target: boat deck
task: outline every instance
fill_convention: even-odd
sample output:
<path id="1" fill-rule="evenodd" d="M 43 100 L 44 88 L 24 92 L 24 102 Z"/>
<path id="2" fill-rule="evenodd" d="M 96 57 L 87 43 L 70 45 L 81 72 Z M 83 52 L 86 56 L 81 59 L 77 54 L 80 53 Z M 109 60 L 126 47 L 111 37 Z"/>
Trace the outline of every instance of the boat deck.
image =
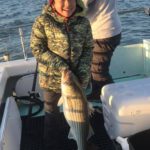
<path id="1" fill-rule="evenodd" d="M 21 149 L 19 150 L 43 150 L 43 138 L 42 140 L 43 134 L 43 128 L 44 116 L 39 116 L 37 117 L 30 118 L 24 117 L 22 117 L 23 126 L 22 130 L 22 134 Z M 118 146 L 113 142 L 115 141 L 110 140 L 108 136 L 104 127 L 104 124 L 103 115 L 99 113 L 95 113 L 90 119 L 91 124 L 93 128 L 95 134 L 92 139 L 95 144 L 98 145 L 99 149 L 100 150 L 119 150 L 119 144 Z M 66 134 L 68 134 L 69 128 L 67 124 L 64 124 L 64 129 Z M 66 146 L 64 144 L 64 149 L 61 150 L 66 150 Z M 72 148 L 71 150 L 75 150 L 77 148 L 73 147 Z M 68 139 L 63 139 L 66 140 Z M 63 114 L 62 115 L 63 117 Z"/>
<path id="2" fill-rule="evenodd" d="M 20 103 L 19 105 L 20 113 L 21 115 L 23 128 L 22 129 L 22 134 L 21 149 L 19 150 L 43 150 L 43 130 L 44 124 L 43 126 L 44 120 L 44 112 L 39 113 L 36 117 L 29 118 L 25 117 L 28 113 L 28 105 L 25 105 Z M 105 129 L 104 125 L 103 114 L 101 113 L 96 113 L 90 118 L 90 122 L 93 128 L 95 134 L 93 138 L 93 142 L 99 147 L 99 150 L 122 150 L 122 149 L 119 144 L 118 144 L 114 141 L 110 139 Z M 144 76 L 142 75 L 135 75 L 137 76 L 132 76 L 124 78 L 118 79 L 115 81 L 118 82 L 144 78 Z M 94 107 L 96 107 L 101 110 L 101 103 L 97 101 L 96 101 L 91 102 Z M 69 127 L 66 123 L 64 126 L 66 136 L 67 135 L 69 131 Z M 33 111 L 35 111 L 39 108 L 36 107 L 35 106 Z M 66 146 L 64 144 L 64 149 L 61 150 L 66 150 Z M 60 111 L 62 112 L 62 107 L 60 107 Z M 73 150 L 77 150 L 74 148 L 70 149 Z M 65 123 L 65 119 L 64 117 L 64 121 Z M 62 115 L 63 117 L 63 112 Z"/>

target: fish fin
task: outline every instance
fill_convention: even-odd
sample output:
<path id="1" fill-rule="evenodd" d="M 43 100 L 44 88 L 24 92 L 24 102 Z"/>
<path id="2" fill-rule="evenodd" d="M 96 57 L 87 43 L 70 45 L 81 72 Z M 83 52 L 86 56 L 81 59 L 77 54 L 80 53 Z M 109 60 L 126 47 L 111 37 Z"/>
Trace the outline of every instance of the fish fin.
<path id="1" fill-rule="evenodd" d="M 88 141 L 94 134 L 93 127 L 92 129 L 91 125 L 89 125 L 89 130 L 87 138 Z M 69 140 L 70 139 L 72 139 L 76 140 L 76 137 L 75 139 L 73 132 L 72 134 L 71 128 L 68 135 Z"/>
<path id="2" fill-rule="evenodd" d="M 57 106 L 61 106 L 63 104 L 64 100 L 62 96 L 61 96 L 58 102 Z"/>
<path id="3" fill-rule="evenodd" d="M 69 139 L 73 139 L 76 140 L 75 137 L 74 137 L 72 132 L 70 128 L 70 130 L 68 136 Z"/>
<path id="4" fill-rule="evenodd" d="M 87 138 L 88 141 L 94 134 L 93 127 L 92 129 L 91 125 L 89 125 L 89 132 Z"/>

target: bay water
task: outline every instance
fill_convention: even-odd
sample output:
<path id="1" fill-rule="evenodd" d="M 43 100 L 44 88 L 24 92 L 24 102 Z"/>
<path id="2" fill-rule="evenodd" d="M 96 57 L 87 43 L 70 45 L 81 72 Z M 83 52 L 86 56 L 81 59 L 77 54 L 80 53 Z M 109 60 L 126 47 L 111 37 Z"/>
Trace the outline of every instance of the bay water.
<path id="1" fill-rule="evenodd" d="M 30 52 L 29 43 L 30 36 L 32 24 L 37 16 L 41 13 L 42 6 L 48 1 L 45 0 L 0 0 L 0 56 L 4 54 L 7 51 L 12 54 L 17 53 L 22 50 L 22 46 L 20 40 L 19 30 L 19 26 L 23 32 L 23 38 L 25 50 Z M 150 8 L 150 0 L 118 0 L 117 2 L 117 6 L 120 18 L 121 18 L 123 32 L 122 30 L 122 38 L 121 45 L 125 45 L 129 44 L 140 43 L 145 39 L 150 39 L 150 16 L 146 14 L 145 15 L 144 8 Z"/>

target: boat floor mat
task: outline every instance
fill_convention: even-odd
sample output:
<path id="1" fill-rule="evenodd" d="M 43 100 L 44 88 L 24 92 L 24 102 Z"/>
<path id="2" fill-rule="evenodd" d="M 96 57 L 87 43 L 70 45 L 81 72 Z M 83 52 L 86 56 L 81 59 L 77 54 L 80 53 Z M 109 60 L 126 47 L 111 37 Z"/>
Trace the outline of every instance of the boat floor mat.
<path id="1" fill-rule="evenodd" d="M 26 117 L 22 117 L 22 132 L 21 149 L 19 150 L 44 150 L 43 147 L 43 130 L 44 116 L 39 116 L 37 117 L 28 118 Z M 95 135 L 91 138 L 92 142 L 99 146 L 99 150 L 116 150 L 116 148 L 112 140 L 110 140 L 108 136 L 104 127 L 104 122 L 102 113 L 95 112 L 90 119 L 91 124 L 93 128 Z M 68 131 L 69 131 L 67 125 L 64 124 L 64 129 L 66 129 L 66 135 Z M 61 150 L 66 150 L 66 146 L 64 144 L 64 149 Z M 74 150 L 74 148 L 69 149 L 72 150 Z M 63 117 L 63 114 L 62 115 Z"/>
<path id="2" fill-rule="evenodd" d="M 31 117 L 33 118 L 24 117 L 20 118 L 22 119 L 22 133 L 21 142 L 21 146 L 20 150 L 43 150 L 43 135 L 44 125 L 43 127 L 44 120 L 44 116 L 39 116 L 41 117 Z"/>

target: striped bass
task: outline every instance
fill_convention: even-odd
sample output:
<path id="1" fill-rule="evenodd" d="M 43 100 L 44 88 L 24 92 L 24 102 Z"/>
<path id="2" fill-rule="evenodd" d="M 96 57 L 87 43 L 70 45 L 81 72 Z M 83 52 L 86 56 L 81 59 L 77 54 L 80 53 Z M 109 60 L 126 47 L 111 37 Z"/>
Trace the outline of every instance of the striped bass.
<path id="1" fill-rule="evenodd" d="M 63 107 L 64 115 L 70 127 L 70 133 L 73 137 L 75 140 L 77 144 L 78 150 L 87 150 L 87 141 L 89 134 L 90 125 L 88 117 L 88 103 L 86 97 L 78 80 L 72 72 L 68 70 L 64 70 L 62 71 L 61 84 L 62 96 L 61 98 L 63 102 Z"/>

